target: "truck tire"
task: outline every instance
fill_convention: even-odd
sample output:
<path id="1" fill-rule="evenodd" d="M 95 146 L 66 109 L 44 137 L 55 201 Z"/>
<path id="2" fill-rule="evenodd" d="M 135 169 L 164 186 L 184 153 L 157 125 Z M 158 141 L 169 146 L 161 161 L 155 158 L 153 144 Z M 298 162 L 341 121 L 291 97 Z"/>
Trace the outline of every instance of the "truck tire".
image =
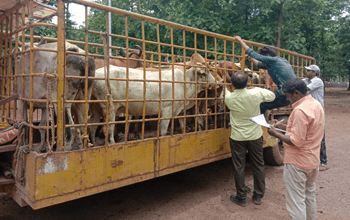
<path id="1" fill-rule="evenodd" d="M 265 163 L 272 165 L 277 166 L 283 165 L 284 161 L 284 150 L 283 145 L 281 141 L 279 141 L 277 145 L 273 146 L 265 147 L 264 150 L 264 159 Z"/>

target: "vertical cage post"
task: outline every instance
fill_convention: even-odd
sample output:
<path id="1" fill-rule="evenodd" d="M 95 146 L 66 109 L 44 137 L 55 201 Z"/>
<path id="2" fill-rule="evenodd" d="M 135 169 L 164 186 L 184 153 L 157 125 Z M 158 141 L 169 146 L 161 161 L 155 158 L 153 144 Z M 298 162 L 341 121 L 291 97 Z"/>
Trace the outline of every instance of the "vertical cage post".
<path id="1" fill-rule="evenodd" d="M 57 73 L 58 77 L 57 84 L 57 151 L 63 150 L 65 133 L 64 131 L 65 121 L 65 102 L 64 98 L 65 90 L 65 9 L 63 0 L 58 0 L 57 9 L 58 24 L 57 25 Z"/>
<path id="2" fill-rule="evenodd" d="M 159 75 L 159 99 L 158 106 L 159 104 L 158 115 L 157 133 L 157 138 L 161 137 L 160 136 L 160 124 L 162 115 L 161 112 L 161 102 L 162 82 L 162 77 L 160 73 Z M 161 53 L 160 36 L 159 27 L 159 23 L 156 24 L 157 37 L 158 55 L 158 64 L 159 72 L 161 72 Z M 171 135 L 173 135 L 173 129 L 171 129 Z M 173 113 L 172 111 L 172 117 L 173 115 L 174 111 Z"/>
<path id="3" fill-rule="evenodd" d="M 129 17 L 125 16 L 125 31 L 126 43 L 126 47 L 125 47 L 127 52 L 126 59 L 126 98 L 125 117 L 125 130 L 124 141 L 127 142 L 129 133 L 129 120 L 128 122 L 129 116 L 129 83 L 130 85 L 129 76 L 129 54 L 129 43 L 128 24 L 128 18 Z"/>
<path id="4" fill-rule="evenodd" d="M 88 125 L 87 127 L 88 119 L 88 110 L 89 106 L 87 102 L 88 98 L 88 81 L 89 83 L 88 76 L 88 71 L 89 73 L 88 66 L 88 48 L 89 50 L 88 43 L 88 10 L 86 5 L 85 7 L 85 43 L 84 47 L 85 53 L 85 72 L 84 91 L 84 137 L 88 137 Z M 83 138 L 83 148 L 86 148 L 88 145 L 88 138 Z"/>
<path id="5" fill-rule="evenodd" d="M 142 34 L 142 43 L 143 53 L 142 57 L 143 65 L 143 78 L 144 76 L 143 83 L 143 103 L 142 120 L 142 124 L 141 139 L 144 140 L 145 124 L 146 105 L 146 64 L 146 52 L 145 35 L 144 20 L 141 20 Z"/>
<path id="6" fill-rule="evenodd" d="M 30 126 L 29 131 L 29 147 L 32 148 L 33 144 L 33 127 L 34 107 L 33 97 L 34 81 L 33 75 L 34 71 L 34 49 L 33 51 L 34 45 L 34 37 L 33 39 L 34 31 L 34 27 L 31 23 L 30 30 L 30 77 L 30 95 L 29 122 Z M 31 20 L 33 18 L 34 14 L 34 3 L 33 1 L 29 1 L 29 20 Z"/>
<path id="7" fill-rule="evenodd" d="M 5 66 L 0 66 L 0 74 L 1 80 L 0 89 L 1 97 L 3 100 L 4 96 L 4 80 L 5 70 Z M 3 35 L 4 29 L 4 20 L 1 20 L 0 23 L 0 40 L 1 38 L 0 44 L 3 45 L 3 39 L 4 33 Z M 1 45 L 0 50 L 1 57 L 0 61 L 1 63 L 5 63 L 6 62 L 3 56 L 2 57 L 3 52 L 3 48 Z M 5 106 L 3 105 L 0 106 L 1 110 L 1 120 L 4 121 L 4 116 L 3 118 Z"/>
<path id="8" fill-rule="evenodd" d="M 172 111 L 174 114 L 175 102 L 174 104 L 175 94 L 175 86 L 174 79 L 175 81 L 174 70 L 175 72 L 174 63 L 174 49 L 173 42 L 174 44 L 173 37 L 173 29 L 174 28 L 170 27 L 171 46 L 171 50 L 172 62 L 171 66 L 172 72 L 172 100 L 173 98 L 172 105 Z M 184 132 L 186 132 L 186 117 L 183 118 L 184 122 Z M 184 108 L 184 115 L 186 115 L 186 112 Z M 174 123 L 172 123 L 172 131 L 173 129 Z"/>
<path id="9" fill-rule="evenodd" d="M 183 54 L 184 60 L 183 58 L 184 64 L 184 81 L 183 79 L 184 83 L 184 107 L 186 106 L 187 100 L 187 92 L 186 88 L 187 90 L 186 84 L 187 86 L 186 74 L 186 70 L 185 72 L 186 68 L 186 45 L 185 30 L 183 30 L 183 47 L 182 45 L 183 50 Z M 184 117 L 185 115 L 184 122 L 185 120 L 184 125 L 185 127 L 186 123 L 186 111 L 184 111 Z"/>

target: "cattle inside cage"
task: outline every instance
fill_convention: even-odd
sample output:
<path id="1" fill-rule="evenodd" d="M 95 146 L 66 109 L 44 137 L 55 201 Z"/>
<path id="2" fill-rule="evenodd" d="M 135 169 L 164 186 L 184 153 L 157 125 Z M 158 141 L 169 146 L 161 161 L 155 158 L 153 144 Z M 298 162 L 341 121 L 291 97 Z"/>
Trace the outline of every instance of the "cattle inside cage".
<path id="1" fill-rule="evenodd" d="M 235 42 L 209 36 L 183 31 L 182 45 L 174 44 L 173 33 L 180 30 L 172 27 L 168 28 L 170 32 L 170 43 L 161 42 L 160 24 L 148 22 L 154 25 L 157 31 L 154 37 L 158 41 L 128 36 L 128 17 L 124 16 L 125 24 L 124 35 L 93 30 L 87 30 L 86 35 L 96 35 L 100 38 L 93 42 L 66 39 L 65 45 L 66 49 L 65 100 L 65 123 L 66 149 L 87 147 L 141 139 L 208 130 L 228 127 L 229 112 L 224 105 L 224 83 L 231 91 L 230 78 L 235 71 L 243 71 L 250 76 L 250 86 L 267 86 L 264 78 L 268 75 L 263 70 L 254 70 L 254 66 L 250 62 L 250 70 L 244 60 L 244 55 L 241 48 L 236 49 Z M 56 72 L 56 51 L 59 47 L 56 38 L 41 37 L 39 43 L 29 43 L 40 37 L 24 34 L 9 55 L 16 59 L 13 70 L 17 77 L 6 76 L 11 79 L 11 83 L 22 96 L 23 105 L 35 111 L 29 117 L 29 127 L 40 130 L 41 139 L 38 151 L 48 151 L 47 145 L 50 141 L 48 137 L 49 125 L 55 127 L 53 120 L 57 99 L 56 92 L 57 88 L 55 76 L 45 77 Z M 47 122 L 47 99 L 51 99 L 51 121 Z M 114 42 L 121 42 L 121 46 L 112 46 L 107 43 L 107 36 L 111 36 Z M 186 39 L 188 35 L 193 37 L 196 43 L 192 45 L 186 45 Z M 46 64 L 39 67 L 40 59 L 53 56 Z M 216 46 L 221 43 L 224 47 L 223 51 L 218 51 Z M 36 57 L 35 65 L 30 65 L 31 56 Z M 209 50 L 208 45 L 214 41 L 214 50 Z M 108 53 L 108 49 L 115 50 L 115 56 Z M 141 28 L 144 32 L 145 21 L 141 20 Z M 23 107 L 18 106 L 17 117 L 20 113 Z M 13 108 L 10 112 L 13 119 L 15 114 Z M 117 55 L 118 51 L 122 51 L 125 56 Z M 35 120 L 39 122 L 39 126 L 34 125 Z M 136 48 L 128 48 L 132 43 Z M 35 114 L 38 110 L 42 112 L 43 116 L 39 113 Z M 85 69 L 78 69 L 85 64 Z M 13 39 L 21 37 L 12 35 Z M 206 77 L 200 78 L 204 72 Z M 48 98 L 48 90 L 51 90 L 50 95 Z M 46 86 L 51 83 L 51 89 Z M 168 49 L 172 53 L 165 53 Z M 30 70 L 33 74 L 27 75 Z M 203 47 L 197 47 L 197 43 Z M 187 89 L 192 90 L 189 94 Z M 81 136 L 87 140 L 82 140 Z"/>

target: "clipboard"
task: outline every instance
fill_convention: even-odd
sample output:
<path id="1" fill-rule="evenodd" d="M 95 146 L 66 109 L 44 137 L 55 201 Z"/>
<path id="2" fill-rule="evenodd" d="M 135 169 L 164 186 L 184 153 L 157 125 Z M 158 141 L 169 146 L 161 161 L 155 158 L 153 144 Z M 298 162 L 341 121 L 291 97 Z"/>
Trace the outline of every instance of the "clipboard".
<path id="1" fill-rule="evenodd" d="M 249 120 L 259 125 L 264 127 L 271 128 L 271 125 L 267 123 L 267 122 L 263 114 L 253 117 L 249 118 Z M 277 130 L 285 133 L 287 131 L 278 128 L 274 128 Z"/>

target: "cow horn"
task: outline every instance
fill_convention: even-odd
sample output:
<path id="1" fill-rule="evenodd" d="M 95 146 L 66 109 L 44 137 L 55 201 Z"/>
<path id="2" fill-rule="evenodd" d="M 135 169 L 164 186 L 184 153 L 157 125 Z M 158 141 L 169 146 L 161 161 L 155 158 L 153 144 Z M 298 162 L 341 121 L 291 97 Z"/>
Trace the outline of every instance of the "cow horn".
<path id="1" fill-rule="evenodd" d="M 45 43 L 44 37 L 41 35 L 39 36 L 41 36 L 41 39 L 40 42 L 36 45 L 39 46 Z"/>
<path id="2" fill-rule="evenodd" d="M 142 47 L 138 45 L 135 46 L 139 48 L 139 53 L 137 54 L 140 58 L 142 54 Z"/>
<path id="3" fill-rule="evenodd" d="M 123 48 L 122 51 L 126 57 L 127 53 L 126 50 Z"/>

